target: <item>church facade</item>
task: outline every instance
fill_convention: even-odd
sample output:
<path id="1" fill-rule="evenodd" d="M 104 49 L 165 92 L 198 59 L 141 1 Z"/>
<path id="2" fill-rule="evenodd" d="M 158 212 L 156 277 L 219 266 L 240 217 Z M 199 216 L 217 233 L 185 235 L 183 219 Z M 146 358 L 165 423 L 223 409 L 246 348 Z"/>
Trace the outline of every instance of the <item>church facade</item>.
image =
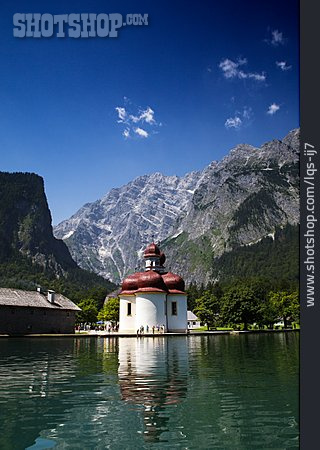
<path id="1" fill-rule="evenodd" d="M 132 274 L 125 278 L 122 284 L 122 289 L 119 295 L 120 299 L 120 307 L 119 332 L 135 332 L 142 327 L 150 332 L 153 327 L 163 327 L 165 332 L 187 332 L 187 297 L 184 280 L 178 275 L 171 272 L 167 272 L 164 265 L 166 259 L 164 254 L 155 243 L 151 243 L 144 251 L 145 267 L 145 271 Z"/>

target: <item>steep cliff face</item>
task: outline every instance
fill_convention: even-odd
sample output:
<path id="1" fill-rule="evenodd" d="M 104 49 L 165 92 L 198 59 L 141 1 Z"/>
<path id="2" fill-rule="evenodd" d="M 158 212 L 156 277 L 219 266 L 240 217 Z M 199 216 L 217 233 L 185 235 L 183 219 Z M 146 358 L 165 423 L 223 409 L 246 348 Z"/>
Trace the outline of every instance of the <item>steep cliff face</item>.
<path id="1" fill-rule="evenodd" d="M 176 225 L 186 212 L 188 208 L 201 173 L 193 172 L 182 178 L 175 176 L 165 176 L 159 173 L 139 177 L 121 188 L 113 189 L 100 200 L 83 206 L 74 216 L 58 225 L 54 230 L 55 236 L 64 239 L 70 250 L 72 255 L 81 267 L 94 271 L 115 281 L 119 281 L 128 271 L 133 270 L 140 264 L 140 258 L 142 251 L 153 239 L 160 240 L 164 239 L 174 231 Z"/>
<path id="2" fill-rule="evenodd" d="M 72 255 L 81 267 L 89 269 L 117 281 L 140 264 L 141 249 L 153 239 L 160 241 L 167 256 L 168 268 L 182 274 L 188 282 L 205 283 L 218 277 L 214 261 L 225 253 L 241 247 L 254 245 L 266 237 L 274 238 L 276 230 L 289 225 L 297 225 L 299 221 L 299 130 L 293 130 L 282 140 L 274 140 L 256 148 L 246 144 L 237 145 L 221 162 L 213 162 L 201 172 L 193 172 L 182 178 L 157 174 L 139 177 L 121 188 L 112 190 L 100 200 L 83 206 L 74 216 L 55 227 L 55 236 L 64 240 L 68 246 Z"/>
<path id="3" fill-rule="evenodd" d="M 59 291 L 70 295 L 75 294 L 83 295 L 88 287 L 100 286 L 112 289 L 114 285 L 94 274 L 90 274 L 79 268 L 71 256 L 67 246 L 63 241 L 54 237 L 51 221 L 51 216 L 46 199 L 43 180 L 40 176 L 30 173 L 6 173 L 0 172 L 0 286 L 35 288 L 36 284 L 40 282 L 47 286 L 56 287 Z"/>
<path id="4" fill-rule="evenodd" d="M 269 236 L 274 238 L 276 227 L 299 224 L 299 130 L 294 130 L 281 141 L 276 140 L 266 143 L 260 148 L 244 145 L 236 146 L 220 163 L 214 162 L 204 171 L 193 196 L 188 213 L 182 220 L 174 236 L 168 238 L 164 243 L 164 249 L 168 255 L 168 261 L 172 261 L 172 269 L 181 273 L 190 281 L 207 282 L 214 277 L 212 269 L 214 259 L 238 247 L 252 245 Z"/>
<path id="5" fill-rule="evenodd" d="M 73 260 L 67 247 L 63 242 L 54 237 L 51 222 L 51 216 L 45 195 L 43 179 L 36 174 L 24 173 L 0 173 L 0 196 L 1 200 L 0 205 L 0 256 L 1 260 L 9 259 L 18 253 L 31 259 L 38 264 L 45 266 L 59 273 L 69 268 L 75 268 L 76 264 Z"/>

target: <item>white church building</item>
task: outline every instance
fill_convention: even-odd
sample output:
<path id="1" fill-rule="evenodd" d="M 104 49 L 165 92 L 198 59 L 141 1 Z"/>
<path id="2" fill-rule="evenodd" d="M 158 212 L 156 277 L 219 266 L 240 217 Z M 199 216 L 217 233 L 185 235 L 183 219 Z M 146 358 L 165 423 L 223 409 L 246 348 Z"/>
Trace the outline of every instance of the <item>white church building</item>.
<path id="1" fill-rule="evenodd" d="M 150 333 L 153 327 L 164 327 L 164 332 L 186 332 L 188 327 L 187 316 L 187 297 L 184 280 L 180 276 L 170 272 L 166 272 L 164 265 L 166 259 L 164 254 L 155 243 L 151 243 L 144 252 L 145 264 L 145 271 L 132 274 L 125 278 L 122 284 L 122 289 L 119 295 L 120 299 L 120 307 L 119 332 L 136 332 L 142 325 L 145 331 L 149 328 Z"/>

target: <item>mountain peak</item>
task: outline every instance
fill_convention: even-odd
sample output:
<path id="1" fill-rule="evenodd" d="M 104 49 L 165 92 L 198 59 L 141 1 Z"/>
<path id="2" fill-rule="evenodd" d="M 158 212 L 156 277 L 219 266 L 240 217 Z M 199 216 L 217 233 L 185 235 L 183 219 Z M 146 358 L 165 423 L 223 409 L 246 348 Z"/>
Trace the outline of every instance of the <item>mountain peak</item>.
<path id="1" fill-rule="evenodd" d="M 298 163 L 299 130 L 292 130 L 282 141 L 274 140 L 263 145 L 259 148 L 246 144 L 240 144 L 235 147 L 220 161 L 213 161 L 202 171 L 195 171 L 180 177 L 176 175 L 165 175 L 158 172 L 141 176 L 118 188 L 110 190 L 102 199 L 83 207 L 69 219 L 56 226 L 54 231 L 56 236 L 65 240 L 74 258 L 82 267 L 96 272 L 117 282 L 140 264 L 139 251 L 156 235 L 158 240 L 165 241 L 174 269 L 181 272 L 188 282 L 193 278 L 202 281 L 207 275 L 200 264 L 188 266 L 183 255 L 194 253 L 201 262 L 205 258 L 201 254 L 202 244 L 207 243 L 203 254 L 207 254 L 209 262 L 212 254 L 220 254 L 236 245 L 245 245 L 273 232 L 275 225 L 296 224 L 299 216 L 299 199 L 296 167 Z"/>

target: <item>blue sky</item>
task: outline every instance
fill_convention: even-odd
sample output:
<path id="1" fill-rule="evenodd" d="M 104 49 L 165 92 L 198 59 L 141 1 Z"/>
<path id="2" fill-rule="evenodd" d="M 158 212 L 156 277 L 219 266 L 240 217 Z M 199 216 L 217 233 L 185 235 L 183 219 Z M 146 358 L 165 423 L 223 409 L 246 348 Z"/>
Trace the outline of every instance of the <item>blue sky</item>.
<path id="1" fill-rule="evenodd" d="M 0 96 L 0 130 L 1 170 L 35 172 L 44 177 L 47 196 L 55 224 L 67 218 L 85 203 L 96 200 L 112 188 L 119 186 L 142 174 L 156 172 L 181 175 L 202 168 L 215 159 L 221 159 L 235 144 L 246 143 L 259 146 L 270 139 L 282 137 L 299 125 L 299 86 L 298 1 L 262 0 L 258 2 L 230 0 L 226 2 L 200 1 L 195 3 L 182 1 L 67 1 L 21 1 L 1 2 L 0 27 Z M 12 16 L 16 12 L 61 14 L 80 13 L 148 13 L 149 25 L 120 28 L 118 38 L 13 38 Z"/>

